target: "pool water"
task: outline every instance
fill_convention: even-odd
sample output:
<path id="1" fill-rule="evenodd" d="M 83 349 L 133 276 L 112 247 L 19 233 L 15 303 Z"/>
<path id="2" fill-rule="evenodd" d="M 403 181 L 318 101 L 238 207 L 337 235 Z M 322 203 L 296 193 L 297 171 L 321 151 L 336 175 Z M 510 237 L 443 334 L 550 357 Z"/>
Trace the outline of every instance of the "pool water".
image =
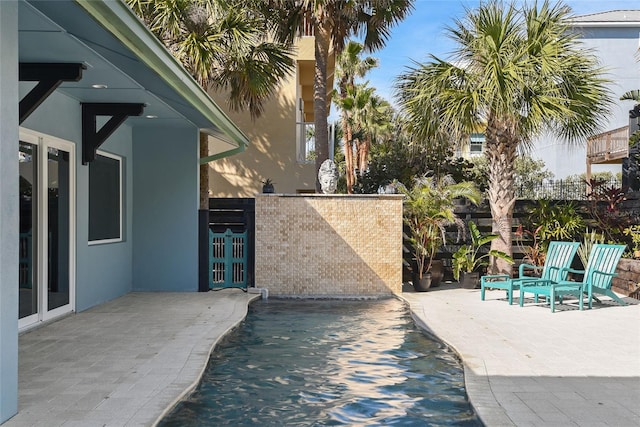
<path id="1" fill-rule="evenodd" d="M 159 426 L 336 426 L 345 425 L 390 426 L 482 425 L 466 398 L 461 363 L 450 349 L 424 334 L 414 323 L 406 307 L 401 301 L 392 298 L 372 301 L 314 300 L 271 300 L 251 304 L 246 320 L 216 347 L 200 384 L 195 391 L 162 420 Z"/>

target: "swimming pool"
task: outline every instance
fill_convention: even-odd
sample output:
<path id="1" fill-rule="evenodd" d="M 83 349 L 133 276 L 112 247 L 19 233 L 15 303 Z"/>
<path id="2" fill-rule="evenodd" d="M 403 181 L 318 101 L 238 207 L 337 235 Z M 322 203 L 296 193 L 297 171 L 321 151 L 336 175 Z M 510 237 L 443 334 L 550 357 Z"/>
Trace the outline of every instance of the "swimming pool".
<path id="1" fill-rule="evenodd" d="M 251 304 L 246 320 L 216 347 L 200 384 L 195 391 L 161 421 L 160 426 L 215 426 L 219 425 L 250 426 L 388 425 L 419 426 L 453 425 L 482 426 L 466 397 L 461 363 L 450 349 L 425 335 L 413 322 L 405 305 L 396 299 L 369 301 L 319 300 L 272 300 Z"/>

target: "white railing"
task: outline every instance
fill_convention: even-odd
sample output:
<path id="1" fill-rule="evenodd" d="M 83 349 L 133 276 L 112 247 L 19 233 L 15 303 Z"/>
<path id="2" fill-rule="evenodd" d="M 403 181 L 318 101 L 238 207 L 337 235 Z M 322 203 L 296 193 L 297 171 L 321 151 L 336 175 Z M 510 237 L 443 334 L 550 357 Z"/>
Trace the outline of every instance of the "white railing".
<path id="1" fill-rule="evenodd" d="M 629 145 L 629 141 L 628 126 L 619 128 L 588 138 L 587 143 L 587 159 L 592 163 L 596 163 L 628 157 Z"/>

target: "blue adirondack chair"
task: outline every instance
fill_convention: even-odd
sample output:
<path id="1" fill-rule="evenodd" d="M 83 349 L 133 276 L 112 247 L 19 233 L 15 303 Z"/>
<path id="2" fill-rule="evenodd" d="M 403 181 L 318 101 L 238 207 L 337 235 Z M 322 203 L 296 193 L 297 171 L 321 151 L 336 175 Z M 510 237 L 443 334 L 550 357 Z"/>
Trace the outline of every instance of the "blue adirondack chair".
<path id="1" fill-rule="evenodd" d="M 592 300 L 595 299 L 594 294 L 602 294 L 610 297 L 623 306 L 627 304 L 611 291 L 612 278 L 616 276 L 615 270 L 626 246 L 622 245 L 595 244 L 592 249 L 585 270 L 576 270 L 568 268 L 561 270 L 562 280 L 539 280 L 526 283 L 520 288 L 520 304 L 522 308 L 525 293 L 533 293 L 537 304 L 539 295 L 544 295 L 550 303 L 551 311 L 555 312 L 555 301 L 557 297 L 562 304 L 562 297 L 566 295 L 573 295 L 578 298 L 580 311 L 583 309 L 583 301 L 585 293 L 588 300 L 588 307 L 592 309 Z M 583 274 L 583 280 L 579 282 L 565 280 L 568 272 Z"/>
<path id="2" fill-rule="evenodd" d="M 564 272 L 564 277 L 560 274 L 564 269 L 569 268 L 580 244 L 579 242 L 570 242 L 552 241 L 549 245 L 544 266 L 536 266 L 528 264 L 521 264 L 519 267 L 519 278 L 512 278 L 507 275 L 486 275 L 481 278 L 481 300 L 485 301 L 485 288 L 490 288 L 505 289 L 510 306 L 513 301 L 513 292 L 529 281 L 546 280 L 556 281 L 565 279 L 568 273 Z M 539 277 L 529 276 L 525 274 L 525 269 L 542 270 Z"/>

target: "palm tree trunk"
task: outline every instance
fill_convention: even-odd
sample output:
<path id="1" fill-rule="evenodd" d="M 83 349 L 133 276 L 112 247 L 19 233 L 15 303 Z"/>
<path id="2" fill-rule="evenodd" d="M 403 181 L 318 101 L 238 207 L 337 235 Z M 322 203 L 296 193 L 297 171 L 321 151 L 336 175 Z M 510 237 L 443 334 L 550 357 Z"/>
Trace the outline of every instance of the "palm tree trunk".
<path id="1" fill-rule="evenodd" d="M 321 187 L 317 175 L 323 162 L 329 158 L 328 147 L 328 128 L 327 119 L 328 115 L 327 94 L 327 81 L 328 77 L 327 70 L 330 42 L 330 34 L 329 29 L 325 23 L 321 21 L 315 23 L 315 58 L 314 99 L 315 142 L 316 162 L 316 192 L 321 193 Z"/>
<path id="2" fill-rule="evenodd" d="M 371 140 L 369 136 L 365 136 L 364 140 L 361 144 L 361 152 L 359 162 L 359 172 L 361 177 L 363 176 L 368 165 L 368 157 L 370 149 L 371 144 Z"/>
<path id="3" fill-rule="evenodd" d="M 515 203 L 514 178 L 514 168 L 516 156 L 516 150 L 518 141 L 515 135 L 515 124 L 508 121 L 503 121 L 490 118 L 486 130 L 486 155 L 488 159 L 489 171 L 489 184 L 488 195 L 492 216 L 492 232 L 500 237 L 491 241 L 491 248 L 512 255 L 512 235 L 513 213 Z M 489 268 L 490 274 L 512 274 L 512 265 L 503 260 L 492 258 Z"/>
<path id="4" fill-rule="evenodd" d="M 344 143 L 345 165 L 345 172 L 347 188 L 347 194 L 353 194 L 354 176 L 353 153 L 352 136 L 351 127 L 349 126 L 346 113 L 344 113 L 342 123 L 343 127 Z"/>

